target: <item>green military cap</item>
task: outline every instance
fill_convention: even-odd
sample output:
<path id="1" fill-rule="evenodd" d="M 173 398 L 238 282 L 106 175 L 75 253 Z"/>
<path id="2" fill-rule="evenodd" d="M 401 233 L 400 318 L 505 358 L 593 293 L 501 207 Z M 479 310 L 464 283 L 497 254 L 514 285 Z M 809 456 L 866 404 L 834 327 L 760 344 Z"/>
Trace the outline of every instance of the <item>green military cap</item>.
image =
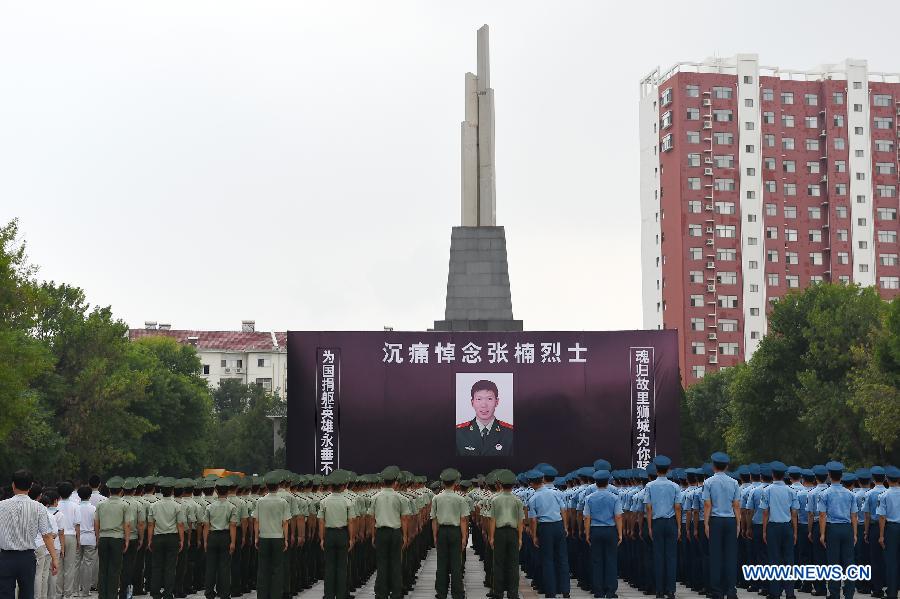
<path id="1" fill-rule="evenodd" d="M 127 490 L 131 490 L 136 489 L 139 484 L 137 478 L 133 477 L 129 477 L 124 480 L 122 487 Z"/>
<path id="2" fill-rule="evenodd" d="M 264 478 L 258 475 L 253 475 L 252 480 L 252 486 L 260 486 L 264 484 Z"/>
<path id="3" fill-rule="evenodd" d="M 217 474 L 213 473 L 208 473 L 204 478 L 204 479 L 209 480 L 215 480 L 219 478 L 219 476 Z"/>
<path id="4" fill-rule="evenodd" d="M 203 489 L 213 489 L 215 486 L 215 481 L 213 480 L 204 479 L 201 481 L 201 485 Z"/>
<path id="5" fill-rule="evenodd" d="M 432 490 L 438 490 L 440 489 L 441 485 L 440 481 L 434 481 L 429 485 Z"/>
<path id="6" fill-rule="evenodd" d="M 516 484 L 516 476 L 512 471 L 508 470 L 502 470 L 497 474 L 496 479 L 497 482 L 502 485 L 512 485 Z"/>
<path id="7" fill-rule="evenodd" d="M 454 482 L 460 479 L 460 473 L 456 469 L 452 468 L 447 468 L 441 472 L 440 476 L 440 480 L 444 482 Z"/>
<path id="8" fill-rule="evenodd" d="M 381 477 L 383 481 L 387 482 L 391 482 L 396 481 L 399 477 L 400 473 L 400 469 L 396 466 L 387 466 L 381 473 Z"/>
<path id="9" fill-rule="evenodd" d="M 193 479 L 189 478 L 185 478 L 180 480 L 180 487 L 184 489 L 193 490 L 195 483 Z"/>
<path id="10" fill-rule="evenodd" d="M 226 489 L 233 487 L 235 483 L 228 477 L 224 477 L 226 478 L 221 478 L 215 481 L 211 481 L 215 487 Z"/>
<path id="11" fill-rule="evenodd" d="M 123 478 L 118 476 L 114 476 L 107 480 L 106 486 L 112 490 L 117 490 L 122 489 L 125 482 Z"/>
<path id="12" fill-rule="evenodd" d="M 251 486 L 251 478 L 247 476 L 243 476 L 239 481 L 237 487 L 240 489 L 249 489 Z"/>
<path id="13" fill-rule="evenodd" d="M 266 485 L 276 485 L 282 483 L 282 478 L 281 474 L 277 471 L 271 471 L 264 476 L 264 480 Z"/>
<path id="14" fill-rule="evenodd" d="M 175 488 L 175 479 L 168 477 L 159 477 L 157 485 L 162 488 Z"/>
<path id="15" fill-rule="evenodd" d="M 346 485 L 350 480 L 350 473 L 345 470 L 337 469 L 331 473 L 327 478 L 330 479 L 329 484 L 341 486 L 342 485 Z"/>
<path id="16" fill-rule="evenodd" d="M 204 485 L 206 481 L 202 478 L 197 478 L 195 479 L 194 480 L 194 488 L 198 488 L 200 489 L 204 488 Z"/>
<path id="17" fill-rule="evenodd" d="M 150 485 L 156 486 L 154 485 L 156 485 L 158 481 L 158 477 L 154 476 L 149 476 L 142 479 L 141 480 L 141 484 L 146 485 L 144 486 Z"/>
<path id="18" fill-rule="evenodd" d="M 462 488 L 467 489 L 471 487 L 473 483 L 469 480 L 462 480 L 458 483 Z"/>

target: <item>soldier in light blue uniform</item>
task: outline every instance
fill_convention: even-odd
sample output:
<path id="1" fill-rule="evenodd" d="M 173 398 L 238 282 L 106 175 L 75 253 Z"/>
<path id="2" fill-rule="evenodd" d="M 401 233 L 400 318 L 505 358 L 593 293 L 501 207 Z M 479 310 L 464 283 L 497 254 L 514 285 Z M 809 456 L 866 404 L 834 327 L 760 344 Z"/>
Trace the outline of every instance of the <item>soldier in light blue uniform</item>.
<path id="1" fill-rule="evenodd" d="M 811 554 L 812 549 L 808 534 L 808 525 L 809 513 L 807 508 L 809 491 L 814 487 L 815 481 L 815 477 L 811 469 L 801 469 L 802 487 L 797 493 L 798 505 L 798 530 L 796 559 L 796 563 L 800 565 L 810 565 L 812 557 Z M 805 581 L 800 586 L 800 590 L 804 592 L 809 592 L 812 588 L 812 583 Z"/>
<path id="2" fill-rule="evenodd" d="M 826 548 L 828 565 L 839 565 L 845 568 L 853 563 L 853 547 L 855 543 L 858 508 L 856 501 L 850 489 L 856 476 L 852 474 L 843 475 L 843 464 L 833 461 L 826 464 L 832 485 L 816 495 L 820 526 L 820 541 Z M 841 591 L 841 581 L 828 581 L 829 596 L 836 599 Z M 845 581 L 843 585 L 843 594 L 846 599 L 852 599 L 854 592 L 854 581 Z"/>
<path id="3" fill-rule="evenodd" d="M 672 461 L 667 456 L 659 455 L 653 459 L 657 470 L 657 478 L 646 486 L 643 502 L 646 507 L 648 526 L 648 535 L 653 542 L 654 579 L 657 599 L 665 596 L 669 599 L 674 599 L 676 574 L 676 545 L 680 539 L 680 533 L 677 525 L 681 517 L 681 490 L 677 484 L 665 478 Z"/>
<path id="4" fill-rule="evenodd" d="M 534 481 L 535 492 L 528 501 L 528 513 L 532 532 L 540 557 L 540 570 L 541 574 L 540 589 L 548 597 L 554 597 L 558 594 L 568 595 L 570 591 L 569 571 L 566 538 L 568 531 L 561 512 L 565 509 L 562 494 L 551 486 L 558 473 L 551 465 L 542 464 L 540 471 L 543 475 L 543 486 L 538 481 Z"/>
<path id="5" fill-rule="evenodd" d="M 777 461 L 770 464 L 773 482 L 762 491 L 760 505 L 763 511 L 762 537 L 767 551 L 768 564 L 773 565 L 794 565 L 794 548 L 797 538 L 798 529 L 797 514 L 799 507 L 796 490 L 784 484 L 783 477 L 787 468 L 782 462 Z M 783 591 L 787 599 L 793 599 L 795 595 L 792 581 L 772 580 L 770 583 L 769 598 L 779 598 Z"/>
<path id="6" fill-rule="evenodd" d="M 727 454 L 717 451 L 711 457 L 714 474 L 703 483 L 702 497 L 704 504 L 704 531 L 709 541 L 709 561 L 710 565 L 709 588 L 711 599 L 734 599 L 736 595 L 737 553 L 737 523 L 740 513 L 740 491 L 737 482 L 726 474 L 730 460 Z"/>
<path id="7" fill-rule="evenodd" d="M 898 595 L 898 584 L 900 584 L 900 469 L 890 465 L 885 471 L 890 485 L 888 489 L 879 495 L 876 511 L 879 529 L 878 543 L 883 549 L 888 599 L 896 599 Z"/>
<path id="8" fill-rule="evenodd" d="M 854 563 L 858 565 L 870 565 L 868 546 L 865 541 L 866 531 L 865 519 L 863 515 L 863 509 L 865 501 L 865 496 L 870 488 L 871 480 L 871 475 L 869 470 L 865 468 L 860 468 L 855 471 L 857 481 L 855 487 L 852 491 L 856 499 L 858 510 L 857 532 L 856 543 L 854 549 Z M 870 594 L 870 581 L 859 581 L 857 584 L 857 591 L 867 594 Z"/>
<path id="9" fill-rule="evenodd" d="M 768 561 L 765 544 L 763 540 L 762 513 L 761 501 L 763 492 L 773 481 L 772 471 L 768 464 L 759 464 L 760 482 L 748 493 L 746 506 L 750 520 L 751 530 L 750 534 L 751 544 L 751 563 L 757 565 L 765 565 Z M 754 582 L 750 585 L 750 589 L 765 592 L 764 582 Z"/>
<path id="10" fill-rule="evenodd" d="M 879 497 L 886 489 L 884 485 L 886 472 L 884 467 L 876 465 L 870 468 L 870 472 L 874 486 L 867 491 L 865 495 L 862 509 L 865 533 L 864 542 L 868 548 L 870 561 L 872 568 L 872 575 L 869 584 L 869 590 L 873 598 L 882 598 L 885 584 L 885 564 L 883 548 L 878 541 L 879 535 L 879 519 L 876 513 Z"/>
<path id="11" fill-rule="evenodd" d="M 819 540 L 824 533 L 824 526 L 820 527 L 818 509 L 818 495 L 829 487 L 826 483 L 828 472 L 824 465 L 816 465 L 812 468 L 816 481 L 816 486 L 809 491 L 807 497 L 808 525 L 808 536 L 811 546 L 812 565 L 827 565 L 827 557 L 824 544 Z M 813 584 L 812 596 L 825 596 L 825 580 L 815 580 Z"/>
<path id="12" fill-rule="evenodd" d="M 622 540 L 623 527 L 621 498 L 607 489 L 611 473 L 607 470 L 597 470 L 593 475 L 598 491 L 589 496 L 583 509 L 584 527 L 588 532 L 591 555 L 591 564 L 590 589 L 596 598 L 604 597 L 608 599 L 617 599 L 617 580 L 618 576 L 617 549 Z"/>

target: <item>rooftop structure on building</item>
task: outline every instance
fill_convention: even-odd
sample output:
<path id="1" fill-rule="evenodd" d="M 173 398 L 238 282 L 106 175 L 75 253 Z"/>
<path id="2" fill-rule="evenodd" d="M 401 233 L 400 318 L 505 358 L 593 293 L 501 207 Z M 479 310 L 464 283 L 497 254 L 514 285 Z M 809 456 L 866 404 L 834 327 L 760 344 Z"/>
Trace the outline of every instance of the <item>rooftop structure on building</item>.
<path id="1" fill-rule="evenodd" d="M 678 63 L 667 71 L 655 70 L 640 81 L 640 124 L 643 317 L 645 328 L 678 328 L 681 363 L 686 386 L 711 371 L 749 359 L 767 331 L 767 313 L 773 302 L 792 290 L 820 282 L 850 282 L 877 287 L 883 298 L 893 298 L 900 291 L 900 266 L 898 262 L 898 116 L 900 112 L 900 73 L 869 72 L 866 60 L 851 60 L 806 71 L 761 66 L 756 54 L 742 54 L 729 58 L 716 58 L 697 63 Z"/>

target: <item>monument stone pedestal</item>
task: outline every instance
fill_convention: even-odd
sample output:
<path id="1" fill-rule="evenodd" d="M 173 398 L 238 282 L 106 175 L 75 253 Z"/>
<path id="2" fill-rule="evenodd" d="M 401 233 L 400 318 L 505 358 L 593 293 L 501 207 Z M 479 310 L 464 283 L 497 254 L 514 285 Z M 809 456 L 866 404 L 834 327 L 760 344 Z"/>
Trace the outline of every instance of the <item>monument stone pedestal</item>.
<path id="1" fill-rule="evenodd" d="M 506 246 L 505 231 L 502 226 L 459 226 L 452 229 L 445 315 L 444 320 L 434 321 L 434 331 L 523 331 L 523 321 L 513 318 Z"/>

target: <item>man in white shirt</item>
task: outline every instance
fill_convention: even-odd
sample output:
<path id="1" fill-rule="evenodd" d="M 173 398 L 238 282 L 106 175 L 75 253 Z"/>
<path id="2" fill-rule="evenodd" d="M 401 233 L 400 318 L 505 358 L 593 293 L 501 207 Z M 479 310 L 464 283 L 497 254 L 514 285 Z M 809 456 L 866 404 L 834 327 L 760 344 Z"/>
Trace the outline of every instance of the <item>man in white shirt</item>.
<path id="1" fill-rule="evenodd" d="M 40 504 L 30 499 L 28 493 L 34 481 L 30 471 L 20 470 L 13 474 L 12 486 L 15 496 L 9 500 L 0 501 L 0 599 L 12 599 L 15 595 L 15 588 L 18 583 L 19 599 L 33 599 L 36 569 L 35 538 L 40 535 L 51 557 L 51 574 L 58 571 L 57 553 L 53 544 L 52 529 L 46 509 Z"/>
<path id="2" fill-rule="evenodd" d="M 74 487 L 71 482 L 65 481 L 57 485 L 57 490 L 60 496 L 60 500 L 58 508 L 65 516 L 66 527 L 64 531 L 64 540 L 65 546 L 61 552 L 62 556 L 59 575 L 57 579 L 57 591 L 56 596 L 62 599 L 71 599 L 75 593 L 77 580 L 77 563 L 81 521 L 78 496 L 74 494 Z"/>
<path id="3" fill-rule="evenodd" d="M 92 587 L 96 587 L 97 569 L 97 544 L 94 526 L 96 507 L 90 503 L 92 491 L 90 487 L 82 486 L 78 491 L 81 522 L 77 564 L 77 574 L 75 596 L 88 597 Z"/>
<path id="4" fill-rule="evenodd" d="M 89 480 L 89 484 L 92 491 L 90 499 L 90 503 L 95 507 L 101 502 L 106 500 L 108 498 L 101 494 L 99 490 L 101 483 L 100 477 L 96 475 L 92 475 Z"/>

